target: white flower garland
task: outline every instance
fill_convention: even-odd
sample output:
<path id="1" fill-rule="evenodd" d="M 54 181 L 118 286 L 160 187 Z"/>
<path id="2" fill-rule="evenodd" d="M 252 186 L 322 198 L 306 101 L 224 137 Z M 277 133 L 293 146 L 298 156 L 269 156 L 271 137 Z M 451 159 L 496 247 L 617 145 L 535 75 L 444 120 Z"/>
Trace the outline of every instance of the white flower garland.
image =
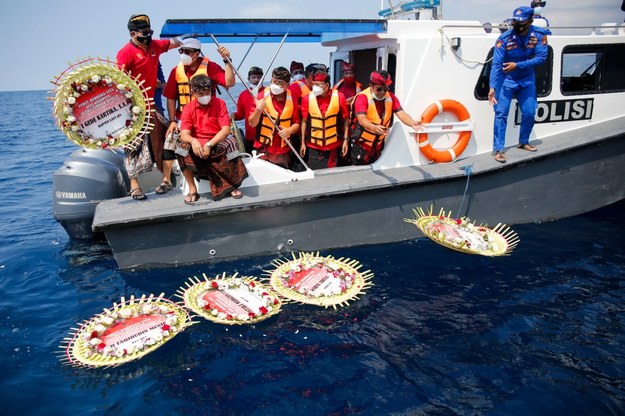
<path id="1" fill-rule="evenodd" d="M 143 136 L 150 129 L 150 102 L 144 88 L 138 84 L 136 80 L 122 70 L 117 68 L 113 62 L 97 59 L 91 59 L 72 66 L 52 82 L 58 86 L 54 91 L 54 114 L 58 128 L 74 143 L 84 148 L 101 149 L 117 147 L 124 147 L 132 143 L 135 138 Z M 104 137 L 94 137 L 82 129 L 73 113 L 77 101 L 82 95 L 92 92 L 93 88 L 98 87 L 116 87 L 118 92 L 124 96 L 131 107 L 131 117 L 125 121 L 126 127 L 118 133 Z"/>

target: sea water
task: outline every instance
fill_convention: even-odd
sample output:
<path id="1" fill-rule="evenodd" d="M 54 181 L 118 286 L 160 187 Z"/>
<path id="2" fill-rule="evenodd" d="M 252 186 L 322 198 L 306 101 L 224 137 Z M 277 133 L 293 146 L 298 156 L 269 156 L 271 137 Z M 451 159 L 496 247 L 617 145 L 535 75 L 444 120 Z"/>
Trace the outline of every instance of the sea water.
<path id="1" fill-rule="evenodd" d="M 202 320 L 153 353 L 137 361 L 112 369 L 79 369 L 63 366 L 57 357 L 62 341 L 74 327 L 125 296 L 162 293 L 171 298 L 189 277 L 233 272 L 260 277 L 273 266 L 271 256 L 217 264 L 139 272 L 119 272 L 106 243 L 73 243 L 52 217 L 52 174 L 75 148 L 55 127 L 46 91 L 0 93 L 0 156 L 0 414 L 13 415 L 469 415 L 624 415 L 625 407 L 625 202 L 587 214 L 559 221 L 513 226 L 521 241 L 510 257 L 486 258 L 453 252 L 422 238 L 400 243 L 328 251 L 321 253 L 355 259 L 374 274 L 373 285 L 361 298 L 338 310 L 287 303 L 280 314 L 254 326 L 227 327 Z"/>

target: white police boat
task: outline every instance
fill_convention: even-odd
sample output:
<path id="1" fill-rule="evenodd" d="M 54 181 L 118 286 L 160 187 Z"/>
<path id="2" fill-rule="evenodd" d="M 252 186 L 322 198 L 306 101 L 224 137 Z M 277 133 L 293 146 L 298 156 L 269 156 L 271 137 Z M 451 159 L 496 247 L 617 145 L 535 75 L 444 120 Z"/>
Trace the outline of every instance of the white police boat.
<path id="1" fill-rule="evenodd" d="M 293 173 L 252 156 L 244 159 L 250 175 L 241 186 L 244 198 L 212 201 L 206 193 L 194 207 L 183 204 L 183 186 L 167 194 L 136 202 L 125 194 L 124 177 L 109 160 L 97 169 L 108 174 L 96 180 L 115 184 L 110 197 L 94 194 L 93 178 L 74 177 L 55 183 L 55 215 L 62 218 L 63 195 L 84 193 L 96 215 L 82 219 L 92 231 L 105 234 L 120 268 L 166 267 L 239 258 L 262 254 L 317 250 L 400 241 L 419 237 L 415 227 L 405 222 L 416 207 L 443 207 L 481 223 L 523 223 L 551 220 L 584 213 L 616 202 L 625 198 L 625 68 L 625 26 L 614 24 L 574 29 L 550 27 L 548 62 L 535 71 L 539 105 L 530 142 L 539 148 L 534 154 L 516 148 L 520 116 L 514 104 L 510 113 L 506 141 L 507 164 L 498 163 L 492 157 L 493 111 L 487 99 L 490 59 L 500 29 L 474 21 L 441 21 L 439 0 L 404 3 L 396 9 L 383 11 L 379 20 L 209 19 L 168 20 L 161 29 L 161 38 L 196 32 L 204 42 L 213 42 L 211 34 L 222 43 L 280 40 L 319 43 L 332 49 L 328 63 L 334 83 L 341 78 L 341 60 L 357 64 L 357 79 L 366 85 L 371 70 L 386 69 L 392 74 L 392 88 L 407 112 L 428 122 L 426 130 L 418 133 L 395 120 L 381 157 L 373 164 Z"/>

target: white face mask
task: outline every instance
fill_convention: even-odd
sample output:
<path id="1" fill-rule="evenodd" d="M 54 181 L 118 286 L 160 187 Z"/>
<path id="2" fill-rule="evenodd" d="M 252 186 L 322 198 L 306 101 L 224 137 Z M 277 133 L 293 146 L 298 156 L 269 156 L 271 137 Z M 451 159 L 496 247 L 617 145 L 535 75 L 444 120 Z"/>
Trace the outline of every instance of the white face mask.
<path id="1" fill-rule="evenodd" d="M 285 89 L 286 88 L 284 88 L 272 83 L 270 86 L 271 93 L 272 93 L 275 95 L 279 95 L 283 93 L 284 93 Z"/>
<path id="2" fill-rule="evenodd" d="M 304 74 L 295 74 L 297 75 L 293 75 L 293 77 L 292 77 L 294 81 L 304 80 L 303 79 L 305 78 Z"/>
<path id="3" fill-rule="evenodd" d="M 378 98 L 379 97 L 375 94 L 372 94 L 373 98 L 378 101 L 381 101 L 385 99 L 386 98 L 384 94 L 382 97 Z"/>
<path id="4" fill-rule="evenodd" d="M 322 94 L 325 88 L 315 85 L 312 87 L 312 91 L 315 96 L 318 96 Z"/>
<path id="5" fill-rule="evenodd" d="M 210 95 L 205 95 L 207 96 L 197 97 L 198 102 L 202 105 L 207 105 L 210 101 L 212 96 Z"/>
<path id="6" fill-rule="evenodd" d="M 184 66 L 188 66 L 189 65 L 193 62 L 193 58 L 190 56 L 186 54 L 181 54 L 180 57 L 180 61 Z"/>
<path id="7" fill-rule="evenodd" d="M 536 15 L 540 15 L 541 11 L 542 11 L 542 7 L 540 6 L 538 6 L 533 9 L 534 10 L 534 14 Z"/>

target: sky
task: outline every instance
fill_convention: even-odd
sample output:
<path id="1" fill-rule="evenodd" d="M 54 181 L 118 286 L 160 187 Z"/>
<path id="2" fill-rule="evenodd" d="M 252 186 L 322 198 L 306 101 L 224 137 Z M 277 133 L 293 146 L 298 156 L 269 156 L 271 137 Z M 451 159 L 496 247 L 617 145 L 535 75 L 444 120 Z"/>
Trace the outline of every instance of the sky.
<path id="1" fill-rule="evenodd" d="M 85 0 L 23 0 L 1 2 L 0 11 L 0 55 L 5 57 L 0 69 L 0 91 L 39 90 L 51 90 L 55 86 L 49 82 L 78 59 L 88 57 L 115 58 L 117 52 L 129 39 L 126 23 L 131 14 L 149 14 L 156 37 L 166 19 L 183 18 L 313 18 L 376 19 L 379 9 L 389 7 L 389 0 L 316 0 L 312 1 L 294 0 L 186 0 L 179 2 L 156 0 L 109 0 L 105 2 Z M 549 19 L 552 26 L 576 26 L 623 22 L 625 15 L 620 9 L 621 0 L 548 0 L 543 15 Z M 529 4 L 530 0 L 522 2 L 515 0 L 443 0 L 443 18 L 455 20 L 476 20 L 482 23 L 489 22 L 497 24 L 510 16 L 516 7 Z M 328 63 L 328 54 L 334 49 L 308 44 L 286 44 L 280 51 L 273 66 L 288 66 L 293 59 L 308 64 L 314 62 Z M 278 44 L 255 44 L 240 68 L 244 74 L 252 64 L 266 68 Z M 232 51 L 233 62 L 238 66 L 249 45 L 241 44 L 223 44 Z M 178 63 L 179 54 L 173 50 L 162 56 L 161 61 L 166 74 Z M 202 45 L 204 54 L 215 60 L 219 59 L 214 45 L 206 43 Z M 390 0 L 393 5 L 399 4 L 400 0 Z"/>

